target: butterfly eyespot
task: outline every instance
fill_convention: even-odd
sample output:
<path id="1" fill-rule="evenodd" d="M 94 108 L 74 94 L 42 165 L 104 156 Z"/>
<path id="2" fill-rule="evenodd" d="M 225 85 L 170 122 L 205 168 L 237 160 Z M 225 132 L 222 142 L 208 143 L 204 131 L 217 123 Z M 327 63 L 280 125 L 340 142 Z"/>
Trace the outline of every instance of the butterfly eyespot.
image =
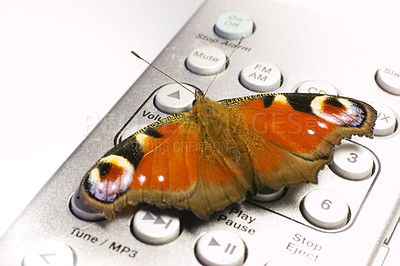
<path id="1" fill-rule="evenodd" d="M 349 126 L 354 127 L 361 126 L 364 120 L 365 116 L 365 110 L 363 110 L 362 106 L 347 99 L 333 97 L 331 96 L 317 96 L 311 103 L 311 107 L 313 114 L 331 123 L 341 126 Z"/>
<path id="2" fill-rule="evenodd" d="M 112 165 L 109 163 L 104 162 L 104 163 L 99 164 L 98 168 L 99 170 L 100 177 L 102 177 L 102 178 L 107 176 L 107 173 L 108 175 L 111 169 Z"/>
<path id="3" fill-rule="evenodd" d="M 110 219 L 127 204 L 135 205 L 144 202 L 161 207 L 171 207 L 181 210 L 190 210 L 201 219 L 207 220 L 214 211 L 221 210 L 233 202 L 241 202 L 247 192 L 251 193 L 263 187 L 277 188 L 308 181 L 316 184 L 318 171 L 332 159 L 332 147 L 342 139 L 352 135 L 372 136 L 376 113 L 372 107 L 362 102 L 344 97 L 304 93 L 257 95 L 214 102 L 198 91 L 195 103 L 191 111 L 169 116 L 138 131 L 117 145 L 95 164 L 83 179 L 80 189 L 81 200 L 93 208 L 101 212 Z"/>
<path id="4" fill-rule="evenodd" d="M 340 100 L 334 97 L 329 97 L 324 101 L 326 105 L 327 104 L 335 107 L 343 108 L 345 106 L 339 101 Z"/>
<path id="5" fill-rule="evenodd" d="M 133 180 L 134 168 L 130 162 L 123 157 L 115 155 L 111 155 L 100 160 L 96 166 L 88 173 L 84 183 L 85 189 L 90 197 L 98 200 L 102 202 L 113 202 L 115 199 L 128 190 Z"/>

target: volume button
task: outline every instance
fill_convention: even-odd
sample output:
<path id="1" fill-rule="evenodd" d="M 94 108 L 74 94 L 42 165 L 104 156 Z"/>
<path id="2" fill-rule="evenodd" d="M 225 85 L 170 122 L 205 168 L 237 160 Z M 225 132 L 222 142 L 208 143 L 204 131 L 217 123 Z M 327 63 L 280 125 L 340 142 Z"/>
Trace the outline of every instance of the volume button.
<path id="1" fill-rule="evenodd" d="M 178 84 L 174 83 L 163 86 L 159 89 L 155 97 L 155 104 L 158 109 L 163 112 L 171 114 L 188 111 L 192 108 L 192 104 L 194 100 L 194 93 L 189 92 Z M 183 84 L 194 92 L 195 92 L 196 88 L 189 85 Z"/>

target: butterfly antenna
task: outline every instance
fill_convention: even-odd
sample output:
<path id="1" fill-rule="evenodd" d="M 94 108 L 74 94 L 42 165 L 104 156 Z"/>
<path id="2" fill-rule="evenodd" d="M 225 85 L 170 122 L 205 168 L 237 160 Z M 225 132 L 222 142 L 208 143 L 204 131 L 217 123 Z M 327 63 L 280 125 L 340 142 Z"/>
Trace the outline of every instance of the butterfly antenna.
<path id="1" fill-rule="evenodd" d="M 193 94 L 195 94 L 194 92 L 189 89 L 180 82 L 175 79 L 169 75 L 152 64 L 140 56 L 135 52 L 133 51 L 129 51 L 139 59 L 143 61 L 153 68 L 161 73 L 178 84 L 182 87 L 187 90 Z"/>
<path id="2" fill-rule="evenodd" d="M 225 62 L 218 71 L 216 75 L 215 75 L 213 79 L 210 83 L 205 92 L 204 95 L 206 95 L 208 91 L 216 79 L 217 77 L 222 71 L 226 66 L 226 65 L 230 59 L 234 52 L 235 52 L 242 42 L 244 40 L 245 36 L 243 35 L 235 47 L 232 51 L 231 53 L 227 58 Z"/>

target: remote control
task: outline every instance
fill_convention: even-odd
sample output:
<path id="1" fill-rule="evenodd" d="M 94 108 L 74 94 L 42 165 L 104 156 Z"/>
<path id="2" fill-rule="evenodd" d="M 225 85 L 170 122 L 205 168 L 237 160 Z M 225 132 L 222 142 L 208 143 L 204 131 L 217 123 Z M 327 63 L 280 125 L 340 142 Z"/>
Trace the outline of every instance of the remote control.
<path id="1" fill-rule="evenodd" d="M 288 186 L 278 190 L 265 189 L 254 195 L 248 195 L 245 202 L 231 205 L 213 214 L 208 221 L 202 221 L 190 212 L 156 208 L 151 205 L 141 204 L 125 208 L 112 220 L 106 220 L 104 216 L 88 208 L 79 198 L 78 189 L 82 178 L 94 163 L 110 149 L 143 127 L 176 113 L 190 110 L 195 97 L 169 78 L 149 67 L 60 168 L 0 240 L 0 260 L 3 265 L 226 265 L 382 265 L 389 248 L 400 215 L 400 182 L 396 176 L 397 151 L 400 147 L 398 128 L 400 108 L 400 59 L 399 44 L 387 37 L 357 26 L 302 9 L 271 1 L 233 1 L 225 2 L 213 0 L 204 3 L 192 18 L 156 59 L 153 64 L 190 88 L 205 90 L 222 67 L 224 67 L 208 91 L 207 97 L 216 101 L 265 93 L 318 93 L 350 97 L 370 103 L 378 112 L 373 138 L 354 137 L 336 146 L 332 162 L 319 172 L 318 184 L 304 183 Z M 225 60 L 244 34 L 246 37 L 226 64 Z"/>

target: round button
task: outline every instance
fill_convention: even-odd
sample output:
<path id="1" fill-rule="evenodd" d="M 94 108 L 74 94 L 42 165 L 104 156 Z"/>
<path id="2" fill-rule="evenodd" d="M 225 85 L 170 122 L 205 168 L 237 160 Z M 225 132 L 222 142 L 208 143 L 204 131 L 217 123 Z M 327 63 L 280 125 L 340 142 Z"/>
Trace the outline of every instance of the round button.
<path id="1" fill-rule="evenodd" d="M 79 189 L 77 189 L 70 199 L 70 209 L 73 214 L 78 218 L 86 221 L 90 221 L 93 222 L 105 220 L 105 218 L 103 214 L 95 211 L 90 208 L 80 200 L 79 195 Z"/>
<path id="2" fill-rule="evenodd" d="M 135 236 L 144 243 L 159 245 L 168 243 L 174 240 L 179 236 L 180 230 L 180 221 L 178 216 L 176 212 L 168 209 L 164 210 L 161 210 L 153 206 L 150 205 L 143 208 L 136 213 L 133 219 L 132 230 Z"/>
<path id="3" fill-rule="evenodd" d="M 186 67 L 192 72 L 196 74 L 203 75 L 212 75 L 216 74 L 225 66 L 226 58 L 225 53 L 221 50 L 215 47 L 209 46 L 205 47 L 195 48 L 189 55 L 186 60 Z"/>
<path id="4" fill-rule="evenodd" d="M 305 81 L 299 85 L 299 86 L 296 91 L 299 93 L 316 93 L 321 94 L 338 95 L 338 92 L 336 88 L 331 84 L 327 82 L 323 81 L 313 80 L 309 80 L 311 81 Z"/>
<path id="5" fill-rule="evenodd" d="M 187 111 L 191 110 L 194 99 L 194 94 L 190 92 L 176 83 L 172 83 L 164 86 L 159 89 L 155 97 L 155 104 L 158 109 L 163 112 L 171 114 Z M 194 91 L 197 89 L 189 85 L 185 84 L 185 86 Z"/>
<path id="6" fill-rule="evenodd" d="M 365 179 L 371 176 L 373 170 L 374 164 L 373 159 L 369 151 L 365 148 L 359 145 L 352 143 L 344 143 L 339 146 L 334 150 L 333 157 L 330 167 L 336 174 L 344 178 L 357 181 Z"/>
<path id="7" fill-rule="evenodd" d="M 43 242 L 36 246 L 26 254 L 22 262 L 22 266 L 74 266 L 74 255 L 72 249 L 67 245 L 61 242 L 55 241 L 49 241 L 47 242 Z"/>
<path id="8" fill-rule="evenodd" d="M 146 125 L 137 124 L 133 123 L 130 123 L 124 130 L 117 140 L 118 141 L 117 145 L 118 144 L 132 135 L 138 131 L 144 128 Z M 164 117 L 160 117 L 161 120 Z"/>
<path id="9" fill-rule="evenodd" d="M 379 86 L 386 91 L 393 94 L 400 95 L 400 65 L 386 65 L 379 69 L 376 74 L 376 81 Z"/>
<path id="10" fill-rule="evenodd" d="M 374 135 L 377 136 L 386 136 L 391 135 L 395 131 L 397 123 L 397 120 L 395 114 L 390 108 L 383 104 L 379 103 L 372 103 L 373 108 L 374 107 L 377 112 L 377 119 L 375 123 L 374 131 Z"/>
<path id="11" fill-rule="evenodd" d="M 248 89 L 258 92 L 270 92 L 276 90 L 280 87 L 281 83 L 281 73 L 279 69 L 274 65 L 269 63 L 263 62 L 256 62 L 246 66 L 241 72 L 240 77 L 240 81 L 242 85 Z"/>
<path id="12" fill-rule="evenodd" d="M 323 189 L 319 189 L 313 191 L 306 195 L 302 202 L 301 207 L 301 211 L 304 217 L 311 223 L 316 226 L 326 229 L 336 229 L 342 227 L 347 224 L 349 213 L 349 208 L 345 200 L 338 194 L 332 191 Z"/>
<path id="13" fill-rule="evenodd" d="M 254 28 L 253 22 L 250 17 L 244 14 L 236 12 L 229 12 L 231 13 L 226 13 L 222 15 L 217 19 L 214 30 L 216 34 L 223 38 L 231 40 L 235 40 L 240 39 L 243 35 L 247 37 L 253 33 L 253 26 Z"/>
<path id="14" fill-rule="evenodd" d="M 228 231 L 222 230 L 214 230 L 207 233 L 200 237 L 200 238 L 197 242 L 195 251 L 197 259 L 204 265 L 222 266 L 235 265 L 243 265 L 245 258 L 245 245 L 241 238 L 234 234 Z"/>
<path id="15" fill-rule="evenodd" d="M 263 187 L 262 189 L 258 190 L 256 195 L 250 197 L 250 199 L 260 202 L 270 202 L 275 201 L 280 199 L 284 196 L 285 192 L 285 187 L 283 187 L 279 189 L 275 189 L 267 187 Z"/>

